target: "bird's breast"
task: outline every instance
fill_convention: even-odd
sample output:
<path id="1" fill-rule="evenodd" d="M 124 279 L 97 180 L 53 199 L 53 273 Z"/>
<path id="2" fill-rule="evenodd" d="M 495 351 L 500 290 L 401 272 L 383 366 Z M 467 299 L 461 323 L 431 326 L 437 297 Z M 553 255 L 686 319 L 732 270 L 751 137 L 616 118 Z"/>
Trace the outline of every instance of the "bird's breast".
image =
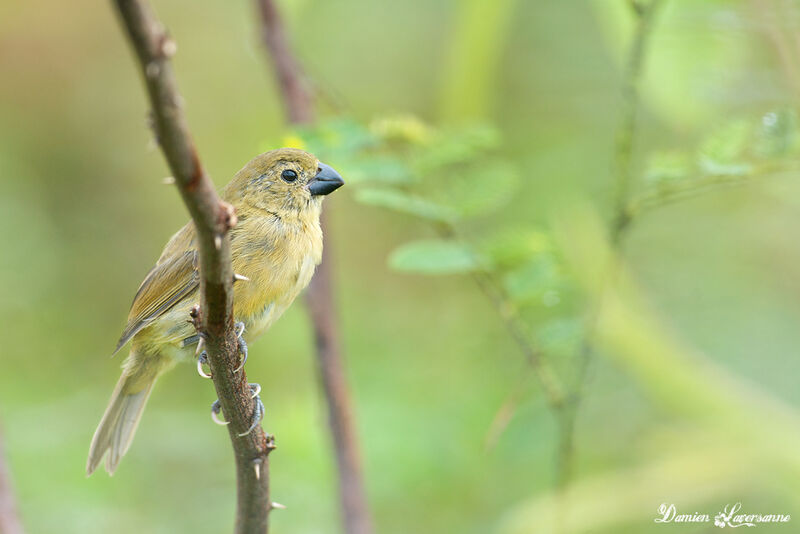
<path id="1" fill-rule="evenodd" d="M 278 319 L 310 281 L 315 269 L 321 258 L 322 242 L 318 224 L 308 228 L 303 226 L 293 227 L 260 224 L 245 234 L 249 238 L 244 242 L 239 239 L 234 240 L 232 250 L 234 271 L 245 276 L 250 280 L 235 282 L 234 313 L 237 319 L 246 323 L 245 338 L 250 342 L 266 330 Z"/>

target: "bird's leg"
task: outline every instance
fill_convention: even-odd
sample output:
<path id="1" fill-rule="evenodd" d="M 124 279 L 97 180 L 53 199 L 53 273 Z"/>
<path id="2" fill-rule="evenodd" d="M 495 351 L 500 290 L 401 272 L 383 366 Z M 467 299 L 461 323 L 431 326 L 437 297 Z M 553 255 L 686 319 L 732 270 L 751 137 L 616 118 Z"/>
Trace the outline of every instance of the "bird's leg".
<path id="1" fill-rule="evenodd" d="M 260 384 L 254 383 L 249 384 L 252 394 L 251 398 L 255 399 L 255 409 L 252 418 L 251 425 L 246 432 L 238 434 L 240 438 L 247 435 L 254 430 L 264 417 L 265 409 L 264 405 L 259 395 L 261 388 Z"/>
<path id="2" fill-rule="evenodd" d="M 234 325 L 236 331 L 238 352 L 242 355 L 242 360 L 239 366 L 236 370 L 236 372 L 240 371 L 246 363 L 248 356 L 248 347 L 243 337 L 245 329 L 245 324 L 242 322 L 238 322 Z"/>

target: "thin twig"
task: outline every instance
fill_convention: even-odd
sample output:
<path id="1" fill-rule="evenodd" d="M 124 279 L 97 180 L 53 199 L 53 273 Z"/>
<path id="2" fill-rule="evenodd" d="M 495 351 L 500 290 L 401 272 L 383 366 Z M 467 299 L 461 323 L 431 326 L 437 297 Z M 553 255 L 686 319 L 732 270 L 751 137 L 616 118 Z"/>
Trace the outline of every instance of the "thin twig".
<path id="1" fill-rule="evenodd" d="M 309 313 L 315 336 L 318 370 L 328 409 L 328 421 L 334 444 L 339 478 L 339 492 L 344 531 L 348 534 L 371 534 L 373 530 L 363 479 L 361 457 L 356 433 L 354 411 L 344 369 L 337 309 L 334 302 L 331 255 L 334 250 L 328 216 L 330 209 L 328 205 L 321 220 L 325 236 L 322 262 L 317 269 L 308 290 L 307 299 Z M 257 0 L 263 42 L 273 66 L 280 88 L 289 122 L 293 124 L 308 124 L 314 121 L 315 115 L 312 97 L 298 61 L 292 53 L 278 9 L 272 0 Z"/>
<path id="2" fill-rule="evenodd" d="M 548 404 L 553 409 L 559 409 L 565 400 L 562 385 L 547 363 L 540 348 L 531 340 L 524 320 L 520 317 L 516 306 L 497 281 L 489 272 L 477 272 L 473 274 L 473 278 L 480 289 L 485 294 L 500 317 L 511 337 L 524 355 L 528 364 L 532 369 L 540 383 Z"/>
<path id="3" fill-rule="evenodd" d="M 488 299 L 501 319 L 509 334 L 525 357 L 528 364 L 538 379 L 550 408 L 557 410 L 564 404 L 564 394 L 562 385 L 548 364 L 541 349 L 534 342 L 530 337 L 525 321 L 519 314 L 518 308 L 495 275 L 490 270 L 473 272 L 472 277 L 478 287 Z M 440 236 L 448 240 L 457 241 L 461 239 L 456 228 L 452 224 L 444 223 L 436 223 L 435 228 Z"/>
<path id="4" fill-rule="evenodd" d="M 614 218 L 611 231 L 612 244 L 617 245 L 630 220 L 627 210 L 628 199 L 633 178 L 633 163 L 634 141 L 637 129 L 639 105 L 639 85 L 650 36 L 653 18 L 663 0 L 629 0 L 636 23 L 636 28 L 627 63 L 622 92 L 624 109 L 622 123 L 617 134 L 615 149 L 615 171 L 616 181 L 613 208 Z"/>
<path id="5" fill-rule="evenodd" d="M 619 251 L 632 219 L 629 207 L 632 183 L 634 175 L 633 168 L 634 143 L 637 131 L 639 108 L 639 86 L 650 39 L 654 17 L 663 0 L 628 0 L 635 23 L 635 31 L 627 62 L 622 89 L 623 105 L 622 119 L 614 145 L 615 157 L 615 189 L 610 236 L 613 249 Z M 567 505 L 564 492 L 571 479 L 575 461 L 575 430 L 576 420 L 593 352 L 593 338 L 598 310 L 601 304 L 597 303 L 586 318 L 583 336 L 578 352 L 576 374 L 568 396 L 558 417 L 559 429 L 556 484 L 561 494 L 559 505 L 559 524 L 567 515 Z M 614 265 L 608 265 L 605 270 L 606 283 L 610 283 L 614 276 Z"/>
<path id="6" fill-rule="evenodd" d="M 24 534 L 24 530 L 19 517 L 10 474 L 6 461 L 3 436 L 0 431 L 0 534 Z"/>
<path id="7" fill-rule="evenodd" d="M 763 163 L 753 167 L 748 173 L 740 175 L 708 175 L 684 179 L 677 183 L 662 187 L 655 187 L 629 199 L 627 210 L 629 217 L 633 220 L 653 210 L 681 201 L 724 189 L 743 185 L 767 176 L 784 172 L 795 172 L 799 169 L 797 163 L 792 160 Z"/>
<path id="8" fill-rule="evenodd" d="M 270 509 L 268 475 L 268 454 L 275 446 L 259 426 L 245 437 L 237 436 L 248 429 L 255 407 L 244 372 L 237 373 L 239 358 L 233 323 L 233 276 L 228 232 L 236 223 L 236 216 L 232 207 L 220 199 L 212 182 L 202 167 L 189 131 L 175 77 L 169 60 L 176 50 L 176 45 L 145 0 L 115 0 L 120 19 L 137 56 L 146 85 L 151 106 L 155 133 L 184 202 L 192 217 L 197 233 L 200 264 L 201 313 L 196 314 L 195 323 L 204 334 L 210 366 L 216 391 L 226 418 L 235 456 L 237 477 L 237 510 L 235 532 L 241 534 L 267 533 L 267 518 Z"/>

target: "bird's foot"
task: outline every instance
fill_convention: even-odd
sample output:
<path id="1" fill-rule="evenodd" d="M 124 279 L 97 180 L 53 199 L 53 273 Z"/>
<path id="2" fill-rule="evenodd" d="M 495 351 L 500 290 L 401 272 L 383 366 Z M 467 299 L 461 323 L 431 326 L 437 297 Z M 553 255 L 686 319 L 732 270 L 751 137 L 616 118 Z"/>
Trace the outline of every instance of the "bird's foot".
<path id="1" fill-rule="evenodd" d="M 236 371 L 239 372 L 244 366 L 247 360 L 248 356 L 248 347 L 243 337 L 245 329 L 245 324 L 242 322 L 238 322 L 234 325 L 236 331 L 238 352 L 242 355 L 242 359 L 240 364 Z"/>
<path id="2" fill-rule="evenodd" d="M 244 432 L 237 435 L 240 437 L 244 437 L 251 433 L 263 419 L 265 411 L 265 407 L 260 397 L 261 388 L 260 384 L 252 383 L 249 386 L 251 390 L 251 396 L 255 401 L 255 409 L 251 421 L 251 426 Z"/>
<path id="3" fill-rule="evenodd" d="M 212 403 L 211 410 L 211 415 L 212 419 L 216 424 L 224 426 L 229 424 L 229 421 L 224 421 L 219 419 L 218 416 L 221 412 L 221 406 L 219 398 Z"/>
<path id="4" fill-rule="evenodd" d="M 251 419 L 251 426 L 244 432 L 237 435 L 240 437 L 244 437 L 251 433 L 263 419 L 265 411 L 264 405 L 260 398 L 261 387 L 260 384 L 254 383 L 250 383 L 249 387 L 251 391 L 251 396 L 255 401 L 255 409 Z M 211 415 L 212 419 L 216 424 L 223 425 L 228 425 L 229 421 L 222 420 L 218 417 L 222 410 L 219 398 L 212 403 L 211 410 Z"/>
<path id="5" fill-rule="evenodd" d="M 197 371 L 200 376 L 207 379 L 212 379 L 212 373 L 205 373 L 204 369 L 204 365 L 208 365 L 208 357 L 206 351 L 202 351 L 199 355 L 197 359 Z"/>

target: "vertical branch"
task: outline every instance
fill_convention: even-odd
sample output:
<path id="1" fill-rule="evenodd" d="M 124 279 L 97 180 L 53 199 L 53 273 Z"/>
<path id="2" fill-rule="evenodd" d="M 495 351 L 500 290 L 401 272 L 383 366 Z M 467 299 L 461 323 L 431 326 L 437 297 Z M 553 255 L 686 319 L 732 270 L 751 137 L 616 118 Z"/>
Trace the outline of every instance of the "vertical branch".
<path id="1" fill-rule="evenodd" d="M 290 123 L 295 124 L 305 124 L 313 122 L 314 116 L 312 97 L 304 81 L 300 65 L 290 50 L 283 23 L 277 8 L 272 0 L 257 0 L 261 23 L 261 33 L 265 48 L 273 65 L 273 69 L 280 87 L 286 113 Z"/>
<path id="2" fill-rule="evenodd" d="M 24 530 L 18 515 L 16 502 L 12 485 L 10 473 L 6 462 L 3 435 L 0 432 L 0 534 L 23 534 Z"/>
<path id="3" fill-rule="evenodd" d="M 351 398 L 344 369 L 339 330 L 338 316 L 334 302 L 331 263 L 333 247 L 331 232 L 326 213 L 330 211 L 328 207 L 321 218 L 325 236 L 322 261 L 310 284 L 307 296 L 308 309 L 315 335 L 318 369 L 328 409 L 328 420 L 334 444 L 339 480 L 339 491 L 344 530 L 347 534 L 369 534 L 373 531 L 366 497 Z M 262 38 L 279 84 L 289 122 L 295 124 L 306 124 L 314 121 L 314 111 L 311 93 L 304 81 L 300 65 L 291 52 L 282 20 L 273 0 L 256 0 L 260 17 Z"/>
<path id="4" fill-rule="evenodd" d="M 635 20 L 635 32 L 628 56 L 622 89 L 623 107 L 622 117 L 614 147 L 614 165 L 615 185 L 611 226 L 610 230 L 612 247 L 618 252 L 631 221 L 631 214 L 629 210 L 631 188 L 633 180 L 633 151 L 637 128 L 639 105 L 639 85 L 651 35 L 653 19 L 663 0 L 627 0 Z M 593 350 L 592 339 L 596 325 L 597 308 L 589 312 L 578 357 L 576 377 L 571 392 L 562 408 L 559 420 L 559 438 L 557 487 L 564 489 L 569 482 L 574 466 L 574 439 L 576 418 Z M 606 283 L 610 283 L 614 275 L 614 265 L 606 265 Z"/>
<path id="5" fill-rule="evenodd" d="M 275 447 L 259 425 L 243 438 L 239 435 L 248 429 L 255 408 L 244 372 L 235 372 L 240 363 L 233 323 L 233 276 L 228 231 L 237 223 L 233 207 L 219 199 L 213 183 L 202 167 L 189 131 L 175 77 L 169 59 L 176 50 L 176 45 L 145 0 L 114 0 L 120 19 L 138 59 L 149 97 L 156 137 L 172 172 L 181 195 L 196 227 L 200 265 L 200 283 L 201 305 L 193 311 L 192 320 L 204 337 L 214 384 L 223 412 L 230 423 L 228 427 L 236 461 L 237 485 L 237 512 L 234 531 L 240 534 L 259 534 L 267 532 L 267 518 L 270 509 L 267 454 Z"/>
<path id="6" fill-rule="evenodd" d="M 636 22 L 635 33 L 628 57 L 622 90 L 623 104 L 622 122 L 617 133 L 615 148 L 615 174 L 616 178 L 613 205 L 613 220 L 611 230 L 612 245 L 617 246 L 630 221 L 628 205 L 633 174 L 632 159 L 638 119 L 639 103 L 639 85 L 651 32 L 653 17 L 663 0 L 628 0 Z"/>

